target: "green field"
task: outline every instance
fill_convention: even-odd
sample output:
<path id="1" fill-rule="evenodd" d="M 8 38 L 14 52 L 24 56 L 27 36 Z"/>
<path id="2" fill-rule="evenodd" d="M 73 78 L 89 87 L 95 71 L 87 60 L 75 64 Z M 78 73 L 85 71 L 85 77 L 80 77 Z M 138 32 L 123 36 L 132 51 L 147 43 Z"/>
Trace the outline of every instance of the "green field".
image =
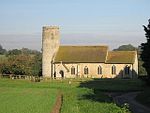
<path id="1" fill-rule="evenodd" d="M 16 81 L 8 80 L 4 79 L 3 81 L 1 78 L 0 83 L 0 113 L 49 113 L 51 110 L 55 102 L 56 97 L 57 93 L 57 91 L 56 89 L 44 88 L 36 87 L 38 86 L 37 84 L 35 88 L 34 85 L 35 84 L 25 81 Z M 48 84 L 47 85 L 48 87 Z"/>
<path id="2" fill-rule="evenodd" d="M 127 113 L 127 110 L 123 108 L 118 107 L 115 103 L 114 105 L 112 98 L 108 96 L 105 92 L 112 91 L 122 91 L 141 90 L 142 84 L 142 82 L 138 80 L 124 80 L 114 79 L 116 80 L 108 79 L 101 79 L 103 80 L 91 79 L 87 80 L 83 79 L 73 80 L 75 79 L 69 80 L 71 79 L 61 80 L 53 80 L 46 82 L 38 82 L 38 83 L 22 80 L 21 80 L 0 79 L 0 113 L 50 113 L 54 105 L 58 91 L 61 91 L 63 94 L 63 102 L 61 110 L 61 113 Z M 71 84 L 69 84 L 69 81 L 71 81 Z"/>

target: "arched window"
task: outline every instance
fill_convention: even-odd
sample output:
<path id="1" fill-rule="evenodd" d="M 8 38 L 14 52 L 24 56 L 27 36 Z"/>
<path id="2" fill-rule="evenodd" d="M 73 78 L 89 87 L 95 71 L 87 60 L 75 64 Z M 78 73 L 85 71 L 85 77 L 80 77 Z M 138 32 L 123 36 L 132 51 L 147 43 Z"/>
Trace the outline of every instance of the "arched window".
<path id="1" fill-rule="evenodd" d="M 112 67 L 112 74 L 116 74 L 116 66 L 114 64 Z"/>
<path id="2" fill-rule="evenodd" d="M 102 67 L 100 65 L 98 68 L 98 74 L 102 74 Z"/>
<path id="3" fill-rule="evenodd" d="M 88 67 L 86 65 L 84 69 L 84 74 L 88 74 Z"/>
<path id="4" fill-rule="evenodd" d="M 62 78 L 64 78 L 64 71 L 63 70 L 59 70 L 61 71 L 59 72 Z"/>
<path id="5" fill-rule="evenodd" d="M 125 74 L 128 75 L 129 75 L 130 69 L 130 67 L 129 66 L 125 66 Z"/>
<path id="6" fill-rule="evenodd" d="M 75 75 L 75 67 L 73 65 L 71 68 L 71 75 Z"/>

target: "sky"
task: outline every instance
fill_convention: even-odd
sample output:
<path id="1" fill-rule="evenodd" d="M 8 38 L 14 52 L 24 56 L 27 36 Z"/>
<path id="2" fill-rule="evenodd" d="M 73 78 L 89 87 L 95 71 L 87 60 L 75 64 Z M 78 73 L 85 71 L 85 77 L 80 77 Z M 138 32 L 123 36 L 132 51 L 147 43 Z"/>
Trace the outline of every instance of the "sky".
<path id="1" fill-rule="evenodd" d="M 32 49 L 41 50 L 42 31 L 42 27 L 46 25 L 54 25 L 60 27 L 60 39 L 62 45 L 108 45 L 110 49 L 114 49 L 121 45 L 127 44 L 131 44 L 137 46 L 146 41 L 145 35 L 142 25 L 147 25 L 150 17 L 149 10 L 150 12 L 150 0 L 0 0 L 0 44 L 6 49 L 12 49 L 17 48 L 19 49 L 23 47 Z"/>

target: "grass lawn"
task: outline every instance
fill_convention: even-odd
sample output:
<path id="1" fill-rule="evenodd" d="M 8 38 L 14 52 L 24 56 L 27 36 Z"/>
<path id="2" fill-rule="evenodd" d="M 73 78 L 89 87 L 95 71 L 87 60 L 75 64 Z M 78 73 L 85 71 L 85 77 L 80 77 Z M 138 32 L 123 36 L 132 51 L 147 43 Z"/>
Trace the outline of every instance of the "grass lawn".
<path id="1" fill-rule="evenodd" d="M 117 92 L 115 91 L 124 92 L 142 90 L 143 83 L 139 80 L 131 80 L 113 79 L 91 79 L 89 80 L 81 80 L 77 82 L 81 83 L 76 86 L 76 87 L 69 90 L 70 91 L 66 90 L 64 94 L 64 99 L 62 107 L 62 113 L 69 113 L 73 112 L 78 113 L 125 113 L 129 112 L 125 109 L 119 107 L 114 104 L 112 98 L 111 98 L 104 92 L 113 92 L 111 91 Z M 72 83 L 76 82 L 78 81 L 75 81 Z"/>
<path id="2" fill-rule="evenodd" d="M 29 82 L 20 80 L 14 80 L 0 79 L 0 113 L 50 113 L 55 102 L 56 97 L 57 93 L 57 90 L 55 89 L 45 88 L 39 87 L 37 86 L 41 84 L 35 83 L 35 85 L 34 87 L 34 83 Z M 47 82 L 47 86 L 49 85 Z"/>
<path id="3" fill-rule="evenodd" d="M 22 80 L 18 80 L 0 79 L 0 113 L 48 113 L 51 111 L 56 99 L 57 92 L 60 91 L 63 93 L 63 101 L 61 111 L 61 113 L 128 113 L 127 109 L 118 107 L 115 103 L 114 105 L 112 98 L 107 95 L 104 91 L 121 91 L 142 90 L 142 86 L 143 84 L 141 81 L 137 80 L 129 80 L 113 79 L 115 80 L 109 79 L 77 79 L 53 80 L 46 82 L 35 83 L 33 82 Z M 69 84 L 69 81 L 71 81 L 71 84 Z"/>

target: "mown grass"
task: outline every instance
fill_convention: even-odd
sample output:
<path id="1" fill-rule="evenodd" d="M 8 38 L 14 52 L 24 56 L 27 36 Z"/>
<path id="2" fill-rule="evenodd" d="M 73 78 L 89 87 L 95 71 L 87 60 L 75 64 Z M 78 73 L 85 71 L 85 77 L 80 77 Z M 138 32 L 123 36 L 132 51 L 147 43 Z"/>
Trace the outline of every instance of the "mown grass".
<path id="1" fill-rule="evenodd" d="M 64 93 L 63 104 L 62 106 L 61 113 L 126 113 L 126 110 L 117 106 L 111 101 L 111 98 L 106 95 L 102 92 L 100 93 L 99 98 L 101 98 L 102 101 L 94 101 L 83 97 L 83 95 L 88 94 L 93 94 L 93 91 L 89 89 L 72 89 L 68 91 L 65 91 Z M 107 101 L 108 100 L 110 101 Z"/>
<path id="2" fill-rule="evenodd" d="M 15 81 L 4 79 L 5 80 L 0 79 L 0 113 L 50 113 L 55 102 L 56 97 L 57 93 L 57 90 L 55 89 L 45 88 L 39 87 L 37 86 L 39 85 L 35 84 L 36 87 L 31 87 L 35 85 L 34 84 L 27 81 L 23 81 L 13 80 Z M 49 85 L 48 83 L 47 86 Z"/>
<path id="3" fill-rule="evenodd" d="M 113 101 L 112 98 L 108 96 L 105 92 L 106 91 L 122 91 L 141 90 L 142 88 L 142 82 L 138 80 L 129 80 L 113 79 L 115 80 L 109 79 L 75 79 L 55 80 L 51 80 L 47 82 L 42 82 L 36 83 L 28 81 L 22 80 L 18 80 L 0 79 L 0 109 L 0 113 L 45 113 L 50 112 L 54 104 L 56 97 L 58 91 L 61 91 L 63 94 L 63 101 L 61 109 L 61 113 L 127 113 L 128 111 L 127 109 L 118 107 Z"/>
<path id="4" fill-rule="evenodd" d="M 64 113 L 69 113 L 73 112 L 78 113 L 127 113 L 129 112 L 127 109 L 116 106 L 113 101 L 112 98 L 107 95 L 106 92 L 124 92 L 142 90 L 143 83 L 139 80 L 131 80 L 113 79 L 90 79 L 86 80 L 82 80 L 76 81 L 71 82 L 74 84 L 74 82 L 77 82 L 81 83 L 79 84 L 74 88 L 71 89 L 64 92 L 64 99 L 61 112 Z"/>

